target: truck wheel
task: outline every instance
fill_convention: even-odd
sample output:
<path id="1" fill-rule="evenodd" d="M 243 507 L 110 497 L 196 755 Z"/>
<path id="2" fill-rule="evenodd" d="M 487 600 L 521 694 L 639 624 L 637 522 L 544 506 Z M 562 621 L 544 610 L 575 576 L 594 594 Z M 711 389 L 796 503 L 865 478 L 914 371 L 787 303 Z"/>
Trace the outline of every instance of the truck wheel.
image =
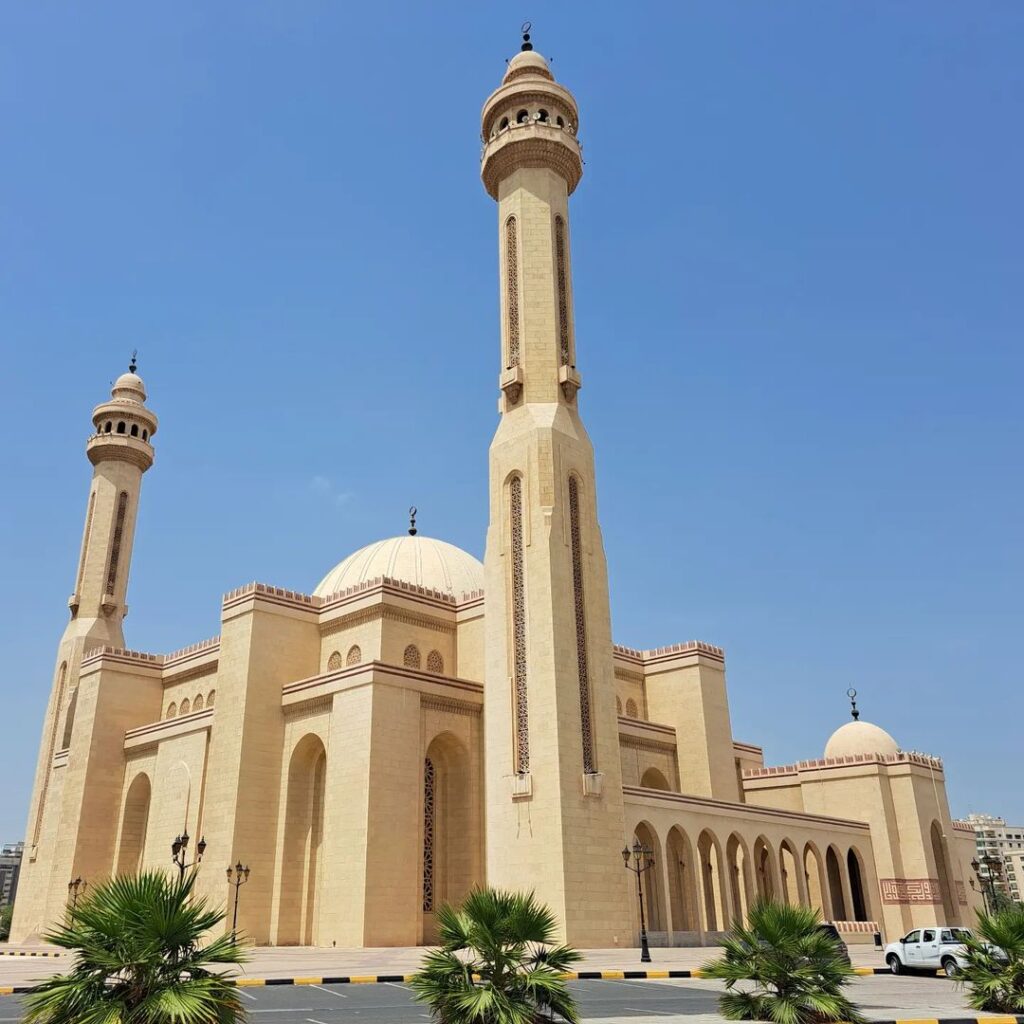
<path id="1" fill-rule="evenodd" d="M 889 954 L 886 960 L 890 970 L 893 975 L 898 975 L 902 973 L 902 964 L 899 958 L 896 954 Z"/>
<path id="2" fill-rule="evenodd" d="M 958 963 L 954 957 L 948 957 L 942 960 L 942 966 L 946 973 L 947 977 L 954 978 L 960 973 L 960 968 Z"/>

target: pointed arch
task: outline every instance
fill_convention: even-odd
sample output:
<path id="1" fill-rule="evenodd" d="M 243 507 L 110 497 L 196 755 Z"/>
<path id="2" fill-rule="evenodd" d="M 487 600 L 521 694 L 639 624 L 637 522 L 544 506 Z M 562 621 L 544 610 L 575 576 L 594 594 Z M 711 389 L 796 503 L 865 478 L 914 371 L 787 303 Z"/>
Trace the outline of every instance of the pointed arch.
<path id="1" fill-rule="evenodd" d="M 699 932 L 701 927 L 697 896 L 696 863 L 689 838 L 681 827 L 673 826 L 669 832 L 666 843 L 666 865 L 669 881 L 669 893 L 673 932 Z"/>
<path id="2" fill-rule="evenodd" d="M 779 899 L 775 884 L 776 874 L 774 859 L 771 847 L 764 835 L 758 837 L 754 844 L 753 857 L 756 881 L 756 887 L 758 898 L 764 901 L 771 901 Z"/>
<path id="3" fill-rule="evenodd" d="M 190 714 L 192 709 L 191 708 L 190 700 L 186 698 L 181 701 L 179 708 L 179 715 L 184 716 Z"/>
<path id="4" fill-rule="evenodd" d="M 839 855 L 834 845 L 830 845 L 826 852 L 826 876 L 828 881 L 829 897 L 833 921 L 844 921 L 848 919 L 843 887 L 842 872 Z"/>
<path id="5" fill-rule="evenodd" d="M 753 880 L 751 876 L 751 863 L 749 851 L 744 840 L 739 834 L 734 832 L 729 837 L 726 848 L 726 858 L 734 921 L 745 922 L 748 917 L 753 889 Z"/>
<path id="6" fill-rule="evenodd" d="M 626 702 L 625 709 L 626 717 L 633 719 L 638 719 L 638 708 L 637 703 L 633 698 L 629 698 Z"/>
<path id="7" fill-rule="evenodd" d="M 810 907 L 818 911 L 823 920 L 828 919 L 827 901 L 825 897 L 827 890 L 827 882 L 823 872 L 823 865 L 821 855 L 813 842 L 809 842 L 804 846 L 803 857 L 803 865 L 806 889 Z"/>
<path id="8" fill-rule="evenodd" d="M 115 872 L 117 875 L 136 874 L 141 870 L 149 819 L 152 789 L 150 778 L 145 772 L 140 772 L 132 781 L 126 795 L 122 817 L 120 839 Z"/>
<path id="9" fill-rule="evenodd" d="M 728 927 L 728 909 L 724 880 L 725 876 L 724 863 L 721 846 L 716 836 L 710 830 L 704 829 L 698 838 L 697 850 L 701 871 L 701 886 L 703 901 L 703 922 L 705 931 L 725 931 Z"/>
<path id="10" fill-rule="evenodd" d="M 428 672 L 435 674 L 444 674 L 444 661 L 442 655 L 438 650 L 434 649 L 428 653 L 426 661 L 426 667 Z"/>
<path id="11" fill-rule="evenodd" d="M 640 883 L 643 894 L 648 931 L 653 932 L 667 931 L 664 895 L 661 879 L 661 848 L 657 833 L 649 822 L 643 820 L 634 828 L 634 836 L 642 845 L 650 850 L 653 857 L 653 866 L 641 875 Z"/>
<path id="12" fill-rule="evenodd" d="M 208 694 L 206 700 L 206 705 L 208 709 L 214 707 L 216 694 L 216 689 L 211 689 Z"/>
<path id="13" fill-rule="evenodd" d="M 326 750 L 320 736 L 309 733 L 296 744 L 289 762 L 286 794 L 284 843 L 280 868 L 280 914 L 278 924 L 277 943 L 283 945 L 314 945 L 318 938 L 318 918 L 323 836 L 324 799 L 327 761 Z"/>
<path id="14" fill-rule="evenodd" d="M 790 906 L 796 907 L 802 905 L 800 881 L 798 871 L 798 863 L 794 847 L 790 840 L 784 839 L 781 843 L 779 849 L 779 864 L 781 887 L 781 895 L 785 902 Z"/>
<path id="15" fill-rule="evenodd" d="M 359 645 L 354 644 L 349 649 L 346 656 L 346 665 L 349 666 L 360 664 L 362 660 L 362 653 Z"/>
<path id="16" fill-rule="evenodd" d="M 421 656 L 419 648 L 414 644 L 408 644 L 403 653 L 403 666 L 415 669 L 420 669 L 421 665 Z"/>
<path id="17" fill-rule="evenodd" d="M 343 667 L 343 662 L 341 653 L 337 650 L 333 650 L 328 658 L 327 665 L 328 670 L 331 671 L 337 670 Z"/>
<path id="18" fill-rule="evenodd" d="M 666 791 L 670 791 L 671 787 L 663 773 L 655 767 L 648 767 L 643 774 L 640 783 L 641 787 Z"/>
<path id="19" fill-rule="evenodd" d="M 61 750 L 69 749 L 72 738 L 77 707 L 78 695 L 78 687 L 76 683 L 71 689 L 66 711 L 65 716 L 65 721 L 62 739 Z"/>
<path id="20" fill-rule="evenodd" d="M 192 707 L 193 712 L 197 712 L 203 710 L 204 704 L 204 696 L 200 693 L 193 698 Z"/>
<path id="21" fill-rule="evenodd" d="M 168 706 L 166 714 L 166 719 L 172 719 L 178 716 L 178 710 L 176 702 L 171 701 Z"/>
<path id="22" fill-rule="evenodd" d="M 853 917 L 854 921 L 870 921 L 870 913 L 863 873 L 863 863 L 859 853 L 852 845 L 847 852 L 847 867 L 849 876 Z M 947 921 L 952 924 L 957 920 L 947 912 Z"/>

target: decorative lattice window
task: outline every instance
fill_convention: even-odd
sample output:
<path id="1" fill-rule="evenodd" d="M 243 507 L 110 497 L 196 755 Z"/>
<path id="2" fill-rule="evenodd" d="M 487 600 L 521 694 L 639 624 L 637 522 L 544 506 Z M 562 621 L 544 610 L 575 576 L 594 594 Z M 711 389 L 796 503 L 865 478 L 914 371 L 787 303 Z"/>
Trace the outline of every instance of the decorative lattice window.
<path id="1" fill-rule="evenodd" d="M 184 716 L 190 713 L 191 709 L 190 702 L 188 697 L 181 702 L 180 707 L 180 715 Z"/>
<path id="2" fill-rule="evenodd" d="M 577 651 L 578 687 L 580 706 L 583 759 L 583 771 L 588 774 L 596 771 L 596 759 L 594 749 L 586 629 L 586 615 L 583 573 L 583 560 L 580 525 L 579 492 L 577 478 L 570 476 L 569 481 L 569 507 Z"/>
<path id="3" fill-rule="evenodd" d="M 429 672 L 437 674 L 443 674 L 444 670 L 444 663 L 443 658 L 439 651 L 435 650 L 431 650 L 427 656 L 426 667 Z"/>
<path id="4" fill-rule="evenodd" d="M 328 658 L 327 666 L 329 670 L 333 670 L 340 669 L 343 665 L 342 655 L 341 655 L 340 651 L 333 651 Z"/>
<path id="5" fill-rule="evenodd" d="M 568 303 L 568 276 L 566 252 L 565 223 L 561 216 L 555 216 L 556 271 L 558 300 L 560 354 L 561 365 L 570 365 L 570 345 Z"/>
<path id="6" fill-rule="evenodd" d="M 353 645 L 348 651 L 346 658 L 346 664 L 349 666 L 360 664 L 362 659 L 361 648 L 357 645 Z"/>
<path id="7" fill-rule="evenodd" d="M 424 815 L 423 838 L 423 910 L 431 913 L 434 908 L 434 852 L 435 830 L 435 795 L 436 773 L 434 765 L 430 757 L 424 760 Z"/>
<path id="8" fill-rule="evenodd" d="M 507 353 L 506 368 L 512 368 L 518 365 L 520 360 L 518 258 L 517 226 L 516 217 L 508 217 L 505 227 L 505 251 L 507 330 Z"/>
<path id="9" fill-rule="evenodd" d="M 626 716 L 633 719 L 638 718 L 638 707 L 636 701 L 631 698 L 626 701 Z"/>
<path id="10" fill-rule="evenodd" d="M 204 699 L 201 693 L 193 699 L 192 708 L 193 712 L 197 712 L 203 710 L 204 704 Z"/>
<path id="11" fill-rule="evenodd" d="M 172 702 L 168 706 L 166 714 L 166 719 L 172 719 L 177 716 L 178 710 L 176 702 Z"/>
<path id="12" fill-rule="evenodd" d="M 120 492 L 109 560 L 105 594 L 113 594 L 117 577 L 119 559 L 122 542 L 127 509 L 128 496 L 126 492 Z"/>
<path id="13" fill-rule="evenodd" d="M 513 674 L 515 721 L 515 769 L 518 774 L 526 774 L 529 770 L 529 749 L 525 591 L 522 493 L 522 477 L 514 476 L 510 482 L 509 491 L 511 537 L 513 648 Z"/>
<path id="14" fill-rule="evenodd" d="M 621 698 L 617 696 L 616 699 L 616 704 L 617 713 L 620 717 L 623 712 L 623 708 Z"/>
<path id="15" fill-rule="evenodd" d="M 81 594 L 84 575 L 95 506 L 96 493 L 94 490 L 90 496 L 84 533 L 79 568 L 75 590 L 76 596 Z"/>
<path id="16" fill-rule="evenodd" d="M 403 666 L 418 669 L 421 667 L 421 655 L 417 645 L 411 644 L 405 648 L 403 655 Z"/>
<path id="17" fill-rule="evenodd" d="M 207 708 L 212 708 L 215 702 L 216 692 L 215 690 L 211 690 L 207 696 L 206 700 L 206 704 Z"/>

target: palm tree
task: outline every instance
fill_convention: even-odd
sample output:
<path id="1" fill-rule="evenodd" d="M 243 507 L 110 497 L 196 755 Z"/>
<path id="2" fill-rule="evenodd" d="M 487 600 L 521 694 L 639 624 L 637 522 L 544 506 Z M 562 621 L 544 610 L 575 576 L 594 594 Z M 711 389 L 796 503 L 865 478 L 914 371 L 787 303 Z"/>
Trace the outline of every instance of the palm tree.
<path id="1" fill-rule="evenodd" d="M 246 953 L 230 934 L 219 936 L 202 945 L 204 935 L 224 921 L 224 912 L 210 908 L 207 899 L 193 898 L 194 872 L 179 880 L 158 871 L 117 878 L 96 886 L 77 907 L 73 923 L 69 921 L 46 937 L 50 942 L 75 952 L 72 971 L 46 980 L 26 995 L 26 1023 L 37 1024 L 233 1024 L 244 1019 L 238 992 L 214 966 L 240 964 Z"/>
<path id="2" fill-rule="evenodd" d="M 965 939 L 967 965 L 961 967 L 956 978 L 958 984 L 968 989 L 968 1002 L 973 1009 L 1013 1014 L 1024 1014 L 1024 905 L 1014 903 L 991 914 L 978 912 L 977 935 Z"/>
<path id="3" fill-rule="evenodd" d="M 420 971 L 412 977 L 411 986 L 418 1000 L 430 1004 L 435 1019 L 445 1024 L 522 1024 L 554 1019 L 554 1014 L 573 1024 L 580 1020 L 576 1004 L 568 992 L 563 974 L 583 957 L 575 950 L 565 945 L 553 945 L 557 923 L 552 912 L 533 895 L 485 888 L 472 891 L 458 909 L 446 904 L 437 911 L 441 946 L 427 953 Z"/>
<path id="4" fill-rule="evenodd" d="M 864 1018 L 841 990 L 854 973 L 835 938 L 820 929 L 818 912 L 807 908 L 790 906 L 769 901 L 759 901 L 750 908 L 748 927 L 736 923 L 724 942 L 724 955 L 703 968 L 704 977 L 725 980 L 726 991 L 720 998 L 720 1011 L 729 1020 L 773 1021 L 779 1024 L 817 1024 L 834 1021 L 862 1024 Z M 741 982 L 750 983 L 749 987 L 735 988 Z"/>

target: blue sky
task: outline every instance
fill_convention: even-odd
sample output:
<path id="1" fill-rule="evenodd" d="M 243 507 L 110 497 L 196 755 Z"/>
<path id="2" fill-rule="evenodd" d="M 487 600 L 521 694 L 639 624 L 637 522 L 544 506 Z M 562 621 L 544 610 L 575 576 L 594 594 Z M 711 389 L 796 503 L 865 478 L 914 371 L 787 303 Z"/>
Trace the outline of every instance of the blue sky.
<path id="1" fill-rule="evenodd" d="M 351 549 L 404 529 L 407 506 L 418 504 L 422 531 L 483 554 L 488 443 L 495 425 L 498 342 L 495 208 L 478 182 L 478 110 L 517 47 L 519 21 L 532 16 L 535 42 L 579 100 L 587 169 L 571 208 L 582 411 L 595 441 L 616 640 L 643 648 L 694 638 L 726 646 L 735 736 L 764 745 L 770 763 L 815 756 L 847 713 L 846 688 L 857 686 L 864 716 L 888 728 L 904 746 L 945 757 L 953 813 L 984 809 L 1024 821 L 1018 763 L 1023 705 L 1018 645 L 1024 613 L 1022 273 L 1024 6 L 1016 2 L 573 4 L 340 4 L 4 4 L 0 12 L 0 320 L 7 433 L 0 455 L 5 799 L 0 804 L 0 840 L 21 838 L 54 655 L 74 577 L 90 470 L 83 453 L 91 413 L 136 346 L 159 425 L 157 463 L 145 479 L 126 622 L 128 645 L 160 653 L 217 633 L 221 593 L 253 579 L 307 591 Z"/>

